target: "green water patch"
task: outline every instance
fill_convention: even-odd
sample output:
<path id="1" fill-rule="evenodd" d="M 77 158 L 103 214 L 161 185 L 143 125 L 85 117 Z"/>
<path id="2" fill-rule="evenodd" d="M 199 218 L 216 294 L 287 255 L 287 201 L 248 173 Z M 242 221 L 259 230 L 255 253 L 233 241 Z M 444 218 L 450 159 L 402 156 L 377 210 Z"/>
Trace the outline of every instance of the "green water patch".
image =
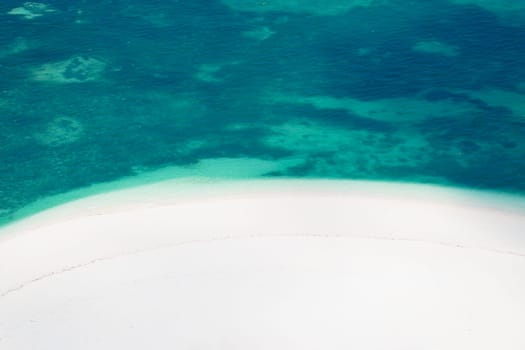
<path id="1" fill-rule="evenodd" d="M 465 5 L 476 6 L 484 10 L 489 11 L 498 16 L 503 23 L 518 26 L 523 25 L 525 18 L 525 3 L 521 1 L 503 0 L 448 0 L 450 3 L 458 5 Z"/>
<path id="2" fill-rule="evenodd" d="M 344 13 L 351 9 L 371 6 L 384 3 L 384 0 L 305 0 L 301 1 L 293 0 L 263 1 L 241 0 L 222 0 L 223 3 L 235 10 L 239 11 L 256 12 L 260 13 L 271 12 L 281 12 L 302 13 L 318 15 L 336 15 Z"/>
<path id="3" fill-rule="evenodd" d="M 282 160 L 278 162 L 252 158 L 219 158 L 215 159 L 206 159 L 190 166 L 173 166 L 154 170 L 143 167 L 133 168 L 134 174 L 114 181 L 99 183 L 55 195 L 50 195 L 35 201 L 16 210 L 0 208 L 0 227 L 9 224 L 54 207 L 83 198 L 100 194 L 171 180 L 181 179 L 181 183 L 212 183 L 226 180 L 230 181 L 260 178 L 272 173 L 280 172 L 289 167 L 297 164 L 300 160 L 291 158 Z"/>

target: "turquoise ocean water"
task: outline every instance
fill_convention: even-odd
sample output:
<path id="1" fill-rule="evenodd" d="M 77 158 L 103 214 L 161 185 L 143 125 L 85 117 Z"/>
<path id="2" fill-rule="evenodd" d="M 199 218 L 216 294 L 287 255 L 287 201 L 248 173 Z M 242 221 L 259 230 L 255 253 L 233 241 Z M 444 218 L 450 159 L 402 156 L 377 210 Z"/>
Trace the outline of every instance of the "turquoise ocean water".
<path id="1" fill-rule="evenodd" d="M 0 223 L 17 219 L 17 212 L 36 201 L 99 184 L 109 183 L 172 166 L 173 174 L 263 178 L 275 177 L 358 179 L 418 182 L 525 194 L 525 1 L 477 0 L 165 0 L 124 0 L 23 2 L 8 0 L 0 2 Z"/>

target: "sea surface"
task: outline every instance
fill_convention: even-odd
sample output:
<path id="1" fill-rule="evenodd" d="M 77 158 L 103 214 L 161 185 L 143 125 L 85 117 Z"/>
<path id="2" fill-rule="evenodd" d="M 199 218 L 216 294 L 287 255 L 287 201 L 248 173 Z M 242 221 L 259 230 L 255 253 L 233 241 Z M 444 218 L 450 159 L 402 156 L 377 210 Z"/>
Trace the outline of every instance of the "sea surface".
<path id="1" fill-rule="evenodd" d="M 525 1 L 475 0 L 122 0 L 25 2 L 5 0 L 0 3 L 0 223 L 11 222 L 24 207 L 47 198 L 166 169 L 173 169 L 162 176 L 203 176 L 227 178 L 309 178 L 378 180 L 425 183 L 525 194 Z"/>

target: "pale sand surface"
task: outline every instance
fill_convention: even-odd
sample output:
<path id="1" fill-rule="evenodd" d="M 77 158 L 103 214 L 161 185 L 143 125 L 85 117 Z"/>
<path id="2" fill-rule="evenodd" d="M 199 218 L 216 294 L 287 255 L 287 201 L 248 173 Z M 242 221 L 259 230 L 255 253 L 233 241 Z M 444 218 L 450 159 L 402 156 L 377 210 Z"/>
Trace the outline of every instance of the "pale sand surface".
<path id="1" fill-rule="evenodd" d="M 525 349 L 525 210 L 523 199 L 430 186 L 344 181 L 258 181 L 214 182 L 178 179 L 89 197 L 54 208 L 0 230 L 0 348 L 4 349 L 322 349 Z"/>

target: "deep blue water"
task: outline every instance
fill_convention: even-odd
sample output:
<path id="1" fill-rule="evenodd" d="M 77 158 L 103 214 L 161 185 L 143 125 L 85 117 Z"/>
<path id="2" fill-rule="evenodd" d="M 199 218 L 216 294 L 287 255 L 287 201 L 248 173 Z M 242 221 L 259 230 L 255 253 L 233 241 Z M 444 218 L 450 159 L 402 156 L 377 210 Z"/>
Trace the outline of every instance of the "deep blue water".
<path id="1" fill-rule="evenodd" d="M 422 182 L 525 194 L 525 35 L 525 5 L 508 10 L 487 0 L 456 1 L 451 0 L 403 1 L 399 0 L 357 1 L 329 0 L 321 8 L 317 0 L 304 0 L 300 6 L 289 0 L 260 1 L 247 0 L 137 1 L 49 1 L 44 4 L 9 1 L 0 3 L 0 218 L 9 221 L 17 210 L 42 198 L 169 166 L 192 167 L 207 159 L 230 159 L 253 169 L 252 159 L 266 165 L 249 171 L 247 176 L 338 178 Z"/>

